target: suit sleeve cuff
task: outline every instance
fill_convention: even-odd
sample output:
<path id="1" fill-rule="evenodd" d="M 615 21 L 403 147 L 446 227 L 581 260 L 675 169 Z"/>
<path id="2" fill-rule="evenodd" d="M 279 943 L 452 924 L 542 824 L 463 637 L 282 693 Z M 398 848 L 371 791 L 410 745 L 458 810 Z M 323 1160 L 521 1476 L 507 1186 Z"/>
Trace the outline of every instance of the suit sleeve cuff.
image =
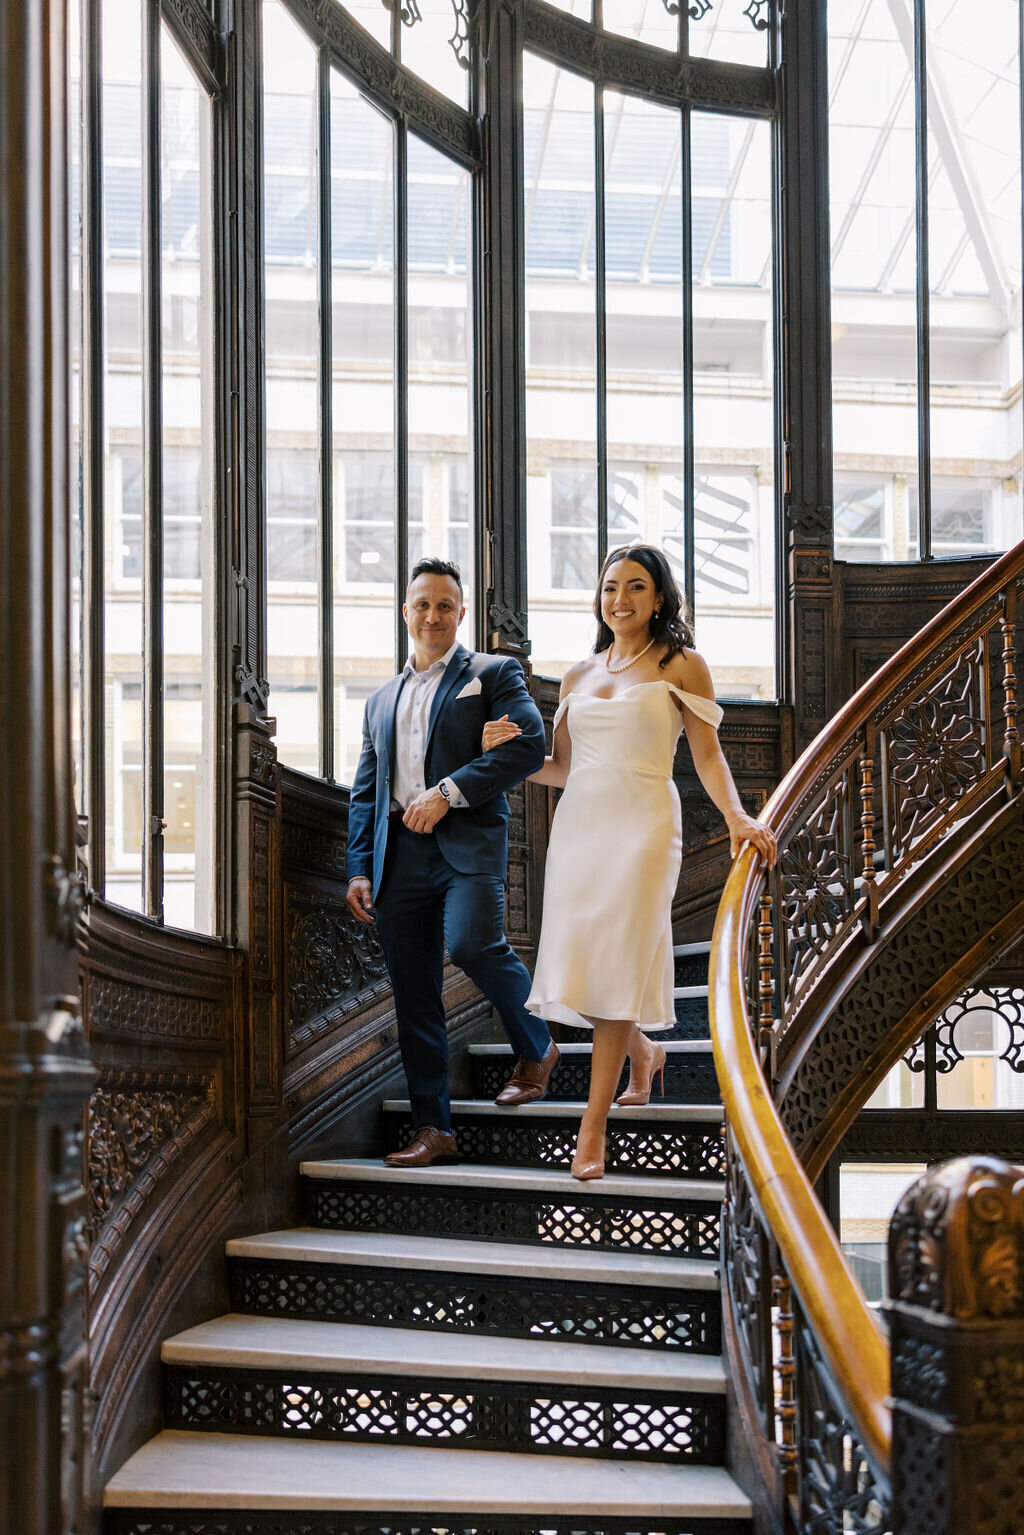
<path id="1" fill-rule="evenodd" d="M 451 808 L 455 809 L 468 808 L 469 802 L 451 776 L 439 781 L 447 786 L 449 793 L 449 803 Z"/>

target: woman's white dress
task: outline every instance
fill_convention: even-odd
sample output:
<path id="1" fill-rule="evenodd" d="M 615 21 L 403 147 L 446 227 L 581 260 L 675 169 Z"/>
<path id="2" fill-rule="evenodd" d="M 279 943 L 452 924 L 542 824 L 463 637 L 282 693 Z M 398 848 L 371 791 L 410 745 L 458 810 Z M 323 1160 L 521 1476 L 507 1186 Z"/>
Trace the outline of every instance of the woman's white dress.
<path id="1" fill-rule="evenodd" d="M 674 1025 L 671 906 L 680 867 L 682 844 L 680 801 L 671 774 L 682 718 L 672 693 L 700 719 L 718 728 L 723 712 L 714 702 L 659 680 L 636 684 L 610 699 L 570 693 L 555 715 L 555 729 L 566 712 L 572 749 L 570 774 L 554 815 L 546 863 L 543 916 L 536 969 L 526 1008 L 547 1020 L 589 1027 L 591 1018 L 630 1019 L 649 1030 Z"/>

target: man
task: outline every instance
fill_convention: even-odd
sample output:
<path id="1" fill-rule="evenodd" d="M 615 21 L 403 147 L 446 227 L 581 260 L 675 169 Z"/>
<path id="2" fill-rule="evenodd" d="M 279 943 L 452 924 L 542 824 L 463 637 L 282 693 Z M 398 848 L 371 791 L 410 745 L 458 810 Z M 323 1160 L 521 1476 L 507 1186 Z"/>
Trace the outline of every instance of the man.
<path id="1" fill-rule="evenodd" d="M 446 1022 L 442 999 L 443 947 L 493 1004 L 519 1059 L 496 1103 L 510 1106 L 543 1097 L 558 1056 L 546 1024 L 525 1010 L 530 977 L 503 933 L 508 807 L 504 792 L 540 767 L 546 751 L 542 722 L 516 661 L 468 651 L 455 637 L 465 610 L 458 566 L 428 557 L 414 567 L 403 607 L 413 652 L 402 673 L 375 692 L 366 703 L 362 751 L 350 797 L 347 906 L 360 923 L 376 921 L 395 996 L 399 1041 L 410 1094 L 414 1135 L 408 1146 L 384 1159 L 391 1166 L 423 1166 L 458 1159 L 451 1127 Z M 521 735 L 485 753 L 480 749 L 484 722 L 504 715 L 520 726 Z"/>

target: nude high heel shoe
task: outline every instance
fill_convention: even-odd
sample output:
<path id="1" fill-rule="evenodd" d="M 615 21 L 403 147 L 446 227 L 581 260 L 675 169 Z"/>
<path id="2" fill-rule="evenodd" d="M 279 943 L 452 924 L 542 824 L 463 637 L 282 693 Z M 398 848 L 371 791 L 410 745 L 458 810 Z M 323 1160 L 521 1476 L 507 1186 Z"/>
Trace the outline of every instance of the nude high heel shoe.
<path id="1" fill-rule="evenodd" d="M 579 1181 L 591 1181 L 603 1177 L 605 1169 L 606 1133 L 602 1133 L 601 1142 L 601 1160 L 581 1161 L 578 1156 L 574 1156 L 571 1165 L 571 1175 Z"/>
<path id="2" fill-rule="evenodd" d="M 650 1072 L 647 1078 L 645 1087 L 628 1090 L 617 1097 L 616 1103 L 621 1106 L 643 1106 L 648 1105 L 655 1077 L 659 1078 L 660 1094 L 664 1099 L 664 1072 L 667 1056 L 664 1047 L 655 1044 L 650 1061 Z"/>

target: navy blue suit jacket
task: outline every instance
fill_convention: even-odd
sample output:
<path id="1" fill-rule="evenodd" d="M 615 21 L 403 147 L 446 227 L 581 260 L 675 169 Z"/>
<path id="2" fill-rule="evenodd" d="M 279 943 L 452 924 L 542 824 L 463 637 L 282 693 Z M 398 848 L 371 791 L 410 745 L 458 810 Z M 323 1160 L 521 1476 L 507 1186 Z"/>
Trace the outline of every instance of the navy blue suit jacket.
<path id="1" fill-rule="evenodd" d="M 449 810 L 432 832 L 444 857 L 458 872 L 506 874 L 508 809 L 506 791 L 541 767 L 546 751 L 543 722 L 526 686 L 523 670 L 514 659 L 473 652 L 460 645 L 452 656 L 432 701 L 425 753 L 425 783 L 428 788 L 450 777 L 468 802 L 467 808 Z M 375 899 L 383 876 L 392 796 L 395 716 L 403 679 L 401 674 L 373 693 L 365 705 L 362 750 L 350 796 L 347 854 L 347 877 L 369 876 Z M 485 753 L 481 746 L 483 723 L 506 714 L 521 728 L 521 736 Z"/>

